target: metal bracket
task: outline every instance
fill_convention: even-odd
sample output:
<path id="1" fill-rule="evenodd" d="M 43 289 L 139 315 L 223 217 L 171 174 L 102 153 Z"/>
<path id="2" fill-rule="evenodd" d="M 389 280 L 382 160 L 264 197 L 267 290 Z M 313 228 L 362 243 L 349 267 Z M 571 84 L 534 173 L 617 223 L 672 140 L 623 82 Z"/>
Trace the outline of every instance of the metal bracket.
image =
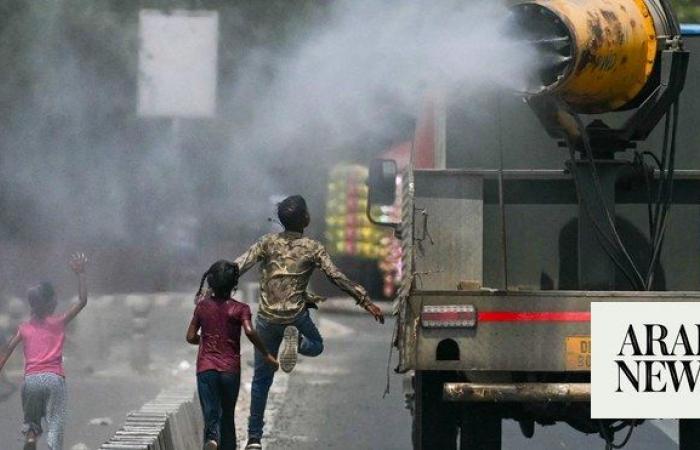
<path id="1" fill-rule="evenodd" d="M 419 238 L 414 238 L 417 242 L 421 243 L 427 238 L 432 245 L 434 245 L 434 242 L 429 232 L 428 227 L 428 221 L 429 215 L 426 209 L 416 208 L 415 211 L 419 211 L 422 216 L 423 221 L 422 236 Z"/>

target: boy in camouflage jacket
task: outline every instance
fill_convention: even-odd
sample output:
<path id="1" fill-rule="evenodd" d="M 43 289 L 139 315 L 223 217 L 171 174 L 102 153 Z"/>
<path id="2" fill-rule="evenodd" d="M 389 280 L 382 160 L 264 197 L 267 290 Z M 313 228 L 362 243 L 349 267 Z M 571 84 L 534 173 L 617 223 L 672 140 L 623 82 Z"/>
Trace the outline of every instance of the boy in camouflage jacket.
<path id="1" fill-rule="evenodd" d="M 299 195 L 286 198 L 278 204 L 278 217 L 285 231 L 263 236 L 235 261 L 242 275 L 257 263 L 261 264 L 260 297 L 259 308 L 256 320 L 256 329 L 266 346 L 273 355 L 277 355 L 280 347 L 284 343 L 279 359 L 282 370 L 289 373 L 296 365 L 297 353 L 311 357 L 318 356 L 323 350 L 323 339 L 309 316 L 308 307 L 314 307 L 319 298 L 308 293 L 307 286 L 314 269 L 319 268 L 330 281 L 350 296 L 380 323 L 385 323 L 381 309 L 372 303 L 363 287 L 347 278 L 333 263 L 323 245 L 317 241 L 303 236 L 304 229 L 309 225 L 310 219 L 305 200 Z M 261 449 L 264 412 L 270 387 L 275 373 L 264 361 L 264 356 L 255 351 L 255 372 L 252 385 L 249 425 L 249 440 L 246 449 L 253 450 Z"/>

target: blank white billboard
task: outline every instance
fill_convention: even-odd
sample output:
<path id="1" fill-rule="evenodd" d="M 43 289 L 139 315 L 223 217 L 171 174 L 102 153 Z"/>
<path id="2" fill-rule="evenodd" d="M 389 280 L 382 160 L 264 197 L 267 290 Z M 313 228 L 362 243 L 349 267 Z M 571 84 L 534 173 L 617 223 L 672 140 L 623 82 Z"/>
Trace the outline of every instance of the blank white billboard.
<path id="1" fill-rule="evenodd" d="M 138 111 L 139 115 L 151 117 L 210 117 L 215 115 L 216 105 L 218 54 L 218 13 L 214 11 L 194 11 L 176 10 L 168 13 L 154 10 L 141 10 L 140 15 L 139 86 Z"/>

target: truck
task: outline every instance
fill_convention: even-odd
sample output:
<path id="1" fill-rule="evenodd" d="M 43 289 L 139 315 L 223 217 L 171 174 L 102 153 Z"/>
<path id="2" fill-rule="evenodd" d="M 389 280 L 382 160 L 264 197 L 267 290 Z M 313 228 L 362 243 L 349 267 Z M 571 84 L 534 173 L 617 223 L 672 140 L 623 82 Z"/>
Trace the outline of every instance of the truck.
<path id="1" fill-rule="evenodd" d="M 621 448 L 642 420 L 591 420 L 590 398 L 591 362 L 591 302 L 700 302 L 700 131 L 694 126 L 700 106 L 700 60 L 692 60 L 689 54 L 700 51 L 700 36 L 684 34 L 666 0 L 527 0 L 511 5 L 518 29 L 515 35 L 536 47 L 545 61 L 532 75 L 532 85 L 521 93 L 497 92 L 476 98 L 438 92 L 432 95 L 417 123 L 409 165 L 401 174 L 401 190 L 395 191 L 396 166 L 392 160 L 373 160 L 370 167 L 368 214 L 378 205 L 391 205 L 399 195 L 403 210 L 399 221 L 371 220 L 393 228 L 402 243 L 404 276 L 393 306 L 397 322 L 393 342 L 398 354 L 397 372 L 407 374 L 409 407 L 413 417 L 414 449 L 500 450 L 503 419 L 517 420 L 525 439 L 533 436 L 537 427 L 563 422 L 583 433 L 600 435 L 607 448 Z M 679 449 L 700 448 L 700 426 L 696 420 L 679 420 Z"/>

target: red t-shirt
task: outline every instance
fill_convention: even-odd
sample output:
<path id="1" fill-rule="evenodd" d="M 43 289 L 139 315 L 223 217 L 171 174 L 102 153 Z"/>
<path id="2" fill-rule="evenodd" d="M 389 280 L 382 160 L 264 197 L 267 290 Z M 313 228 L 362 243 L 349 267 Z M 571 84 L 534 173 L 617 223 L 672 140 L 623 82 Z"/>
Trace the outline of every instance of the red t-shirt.
<path id="1" fill-rule="evenodd" d="M 199 349 L 197 363 L 197 373 L 212 370 L 223 372 L 236 373 L 240 372 L 240 339 L 243 320 L 251 320 L 251 312 L 248 305 L 232 299 L 224 300 L 209 298 L 204 298 L 198 302 L 194 314 L 195 325 L 201 328 Z"/>

